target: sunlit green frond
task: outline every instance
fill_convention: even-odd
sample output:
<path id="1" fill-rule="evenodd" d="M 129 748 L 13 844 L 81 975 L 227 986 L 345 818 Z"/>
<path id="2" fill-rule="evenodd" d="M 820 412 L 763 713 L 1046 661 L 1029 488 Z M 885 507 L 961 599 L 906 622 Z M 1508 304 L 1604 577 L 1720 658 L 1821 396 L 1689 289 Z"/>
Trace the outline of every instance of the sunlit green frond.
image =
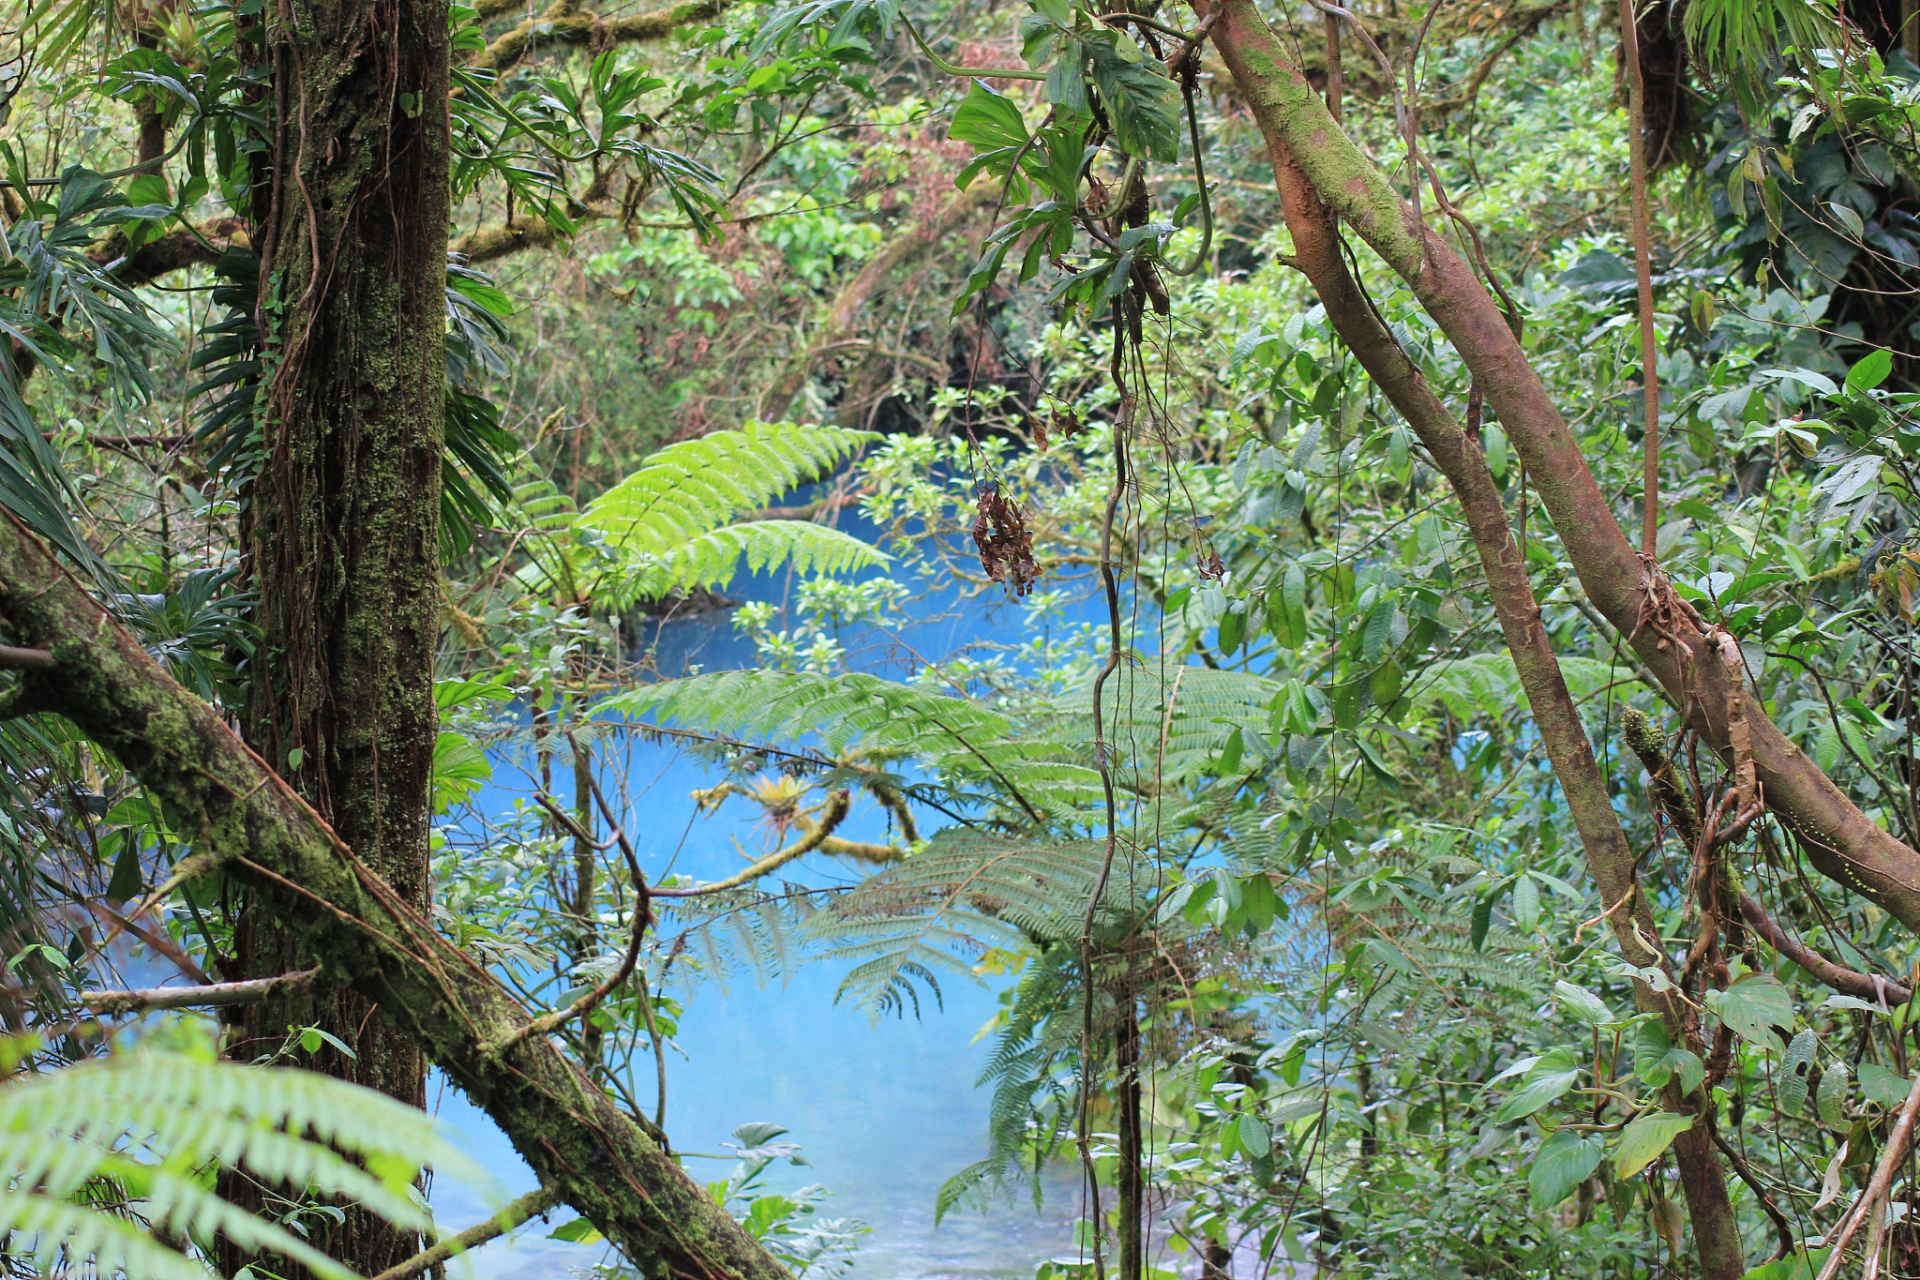
<path id="1" fill-rule="evenodd" d="M 205 1277 L 205 1266 L 166 1244 L 141 1222 L 164 1228 L 169 1238 L 207 1240 L 223 1235 L 245 1249 L 281 1254 L 326 1277 L 352 1274 L 278 1223 L 221 1200 L 198 1174 L 209 1164 L 243 1170 L 264 1182 L 350 1199 L 396 1224 L 425 1230 L 429 1218 L 410 1196 L 410 1184 L 423 1163 L 447 1169 L 468 1164 L 439 1135 L 429 1116 L 371 1090 L 304 1071 L 246 1067 L 195 1056 L 134 1052 L 0 1085 L 0 1163 L 8 1177 L 0 1196 L 0 1233 L 13 1232 L 14 1248 L 48 1266 L 64 1258 L 89 1260 L 95 1273 L 149 1277 Z M 136 1201 L 131 1218 L 87 1206 L 81 1192 L 105 1179 L 126 1188 Z"/>
<path id="2" fill-rule="evenodd" d="M 989 946 L 1013 951 L 1037 941 L 1076 938 L 1107 854 L 1102 840 L 1039 845 L 963 828 L 949 828 L 936 834 L 922 853 L 864 882 L 810 919 L 806 933 L 832 958 L 859 962 L 842 982 L 840 993 L 876 1015 L 918 1007 L 917 980 L 938 993 L 937 976 L 942 973 L 964 974 L 972 981 L 971 958 Z M 1111 877 L 1104 900 L 1110 909 L 1125 905 L 1124 875 Z"/>
<path id="3" fill-rule="evenodd" d="M 641 468 L 591 503 L 582 514 L 583 523 L 601 532 L 609 546 L 629 555 L 665 560 L 690 540 L 724 526 L 740 513 L 762 506 L 798 485 L 826 475 L 876 435 L 836 427 L 750 422 L 738 430 L 717 432 L 667 447 L 650 456 Z"/>
<path id="4" fill-rule="evenodd" d="M 804 521 L 768 520 L 727 526 L 695 537 L 660 557 L 645 556 L 629 587 L 634 594 L 656 598 L 674 590 L 723 587 L 739 572 L 743 559 L 747 571 L 756 573 L 785 566 L 800 574 L 841 574 L 888 565 L 890 557 L 844 531 Z"/>

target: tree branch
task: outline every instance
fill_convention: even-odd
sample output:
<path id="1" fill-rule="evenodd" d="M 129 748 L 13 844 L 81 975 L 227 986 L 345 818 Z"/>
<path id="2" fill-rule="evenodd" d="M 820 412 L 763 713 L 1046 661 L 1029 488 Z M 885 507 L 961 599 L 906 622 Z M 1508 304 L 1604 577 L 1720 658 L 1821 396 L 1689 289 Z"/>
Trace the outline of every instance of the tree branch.
<path id="1" fill-rule="evenodd" d="M 24 648 L 7 645 L 0 645 L 0 668 L 22 670 L 48 670 L 54 665 L 53 657 L 47 649 Z"/>
<path id="2" fill-rule="evenodd" d="M 431 1270 L 448 1260 L 491 1240 L 550 1210 L 561 1198 L 553 1189 L 544 1186 L 512 1202 L 495 1215 L 456 1235 L 443 1240 L 409 1259 L 378 1274 L 372 1280 L 408 1280 Z"/>
<path id="3" fill-rule="evenodd" d="M 1219 0 L 1227 18 L 1214 37 L 1262 131 L 1291 149 L 1312 189 L 1398 273 L 1457 350 L 1525 463 L 1589 599 L 1624 635 L 1705 741 L 1732 767 L 1751 763 L 1772 812 L 1797 834 L 1821 873 L 1869 898 L 1913 929 L 1920 930 L 1920 854 L 1874 824 L 1764 713 L 1727 654 L 1732 638 L 1706 622 L 1644 563 L 1626 537 L 1566 423 L 1485 286 L 1442 236 L 1405 203 L 1388 179 L 1334 122 L 1291 54 L 1276 38 L 1251 0 Z"/>
<path id="4" fill-rule="evenodd" d="M 821 848 L 848 813 L 850 806 L 850 793 L 844 789 L 830 793 L 825 807 L 816 825 L 800 839 L 758 860 L 739 873 L 716 882 L 701 884 L 687 888 L 655 888 L 651 890 L 652 896 L 664 898 L 684 898 L 710 895 L 746 885 L 814 850 Z"/>
<path id="5" fill-rule="evenodd" d="M 1739 904 L 1742 915 L 1757 934 L 1766 939 L 1778 953 L 1788 958 L 1818 981 L 1839 993 L 1879 1004 L 1904 1004 L 1913 998 L 1912 988 L 1903 983 L 1853 971 L 1823 957 L 1784 929 L 1753 895 L 1742 895 Z"/>
<path id="6" fill-rule="evenodd" d="M 562 0 L 540 14 L 526 19 L 475 55 L 472 67 L 501 71 L 516 64 L 541 42 L 560 46 L 644 42 L 665 38 L 681 27 L 716 18 L 728 8 L 732 0 L 685 0 L 651 12 L 610 20 L 574 12 L 573 0 Z"/>
<path id="7" fill-rule="evenodd" d="M 1623 955 L 1637 965 L 1668 965 L 1646 897 L 1638 889 L 1634 858 L 1543 625 L 1523 556 L 1515 543 L 1501 497 L 1478 447 L 1412 364 L 1348 269 L 1332 215 L 1339 210 L 1317 190 L 1299 148 L 1326 144 L 1313 136 L 1296 141 L 1281 117 L 1309 109 L 1288 98 L 1284 109 L 1272 102 L 1254 113 L 1268 146 L 1287 227 L 1293 239 L 1296 265 L 1307 275 L 1341 338 L 1425 445 L 1461 503 L 1515 667 L 1586 852 L 1588 865 Z M 1696 1123 L 1676 1138 L 1673 1148 L 1694 1227 L 1703 1273 L 1711 1280 L 1734 1280 L 1746 1271 L 1738 1229 L 1717 1155 L 1705 1126 Z M 1237 82 L 1253 103 L 1264 76 L 1280 74 L 1280 46 L 1249 0 L 1200 1 L 1202 13 L 1220 13 L 1212 37 Z M 1685 1035 L 1681 1011 L 1672 998 L 1636 981 L 1636 1001 L 1642 1009 L 1659 1013 L 1678 1041 Z M 1302 75 L 1287 84 L 1310 104 L 1325 131 L 1340 132 Z M 1697 1111 L 1699 1103 L 1670 1085 L 1667 1100 L 1672 1111 Z"/>
<path id="8" fill-rule="evenodd" d="M 220 1007 L 252 1002 L 284 987 L 306 985 L 314 979 L 318 971 L 310 969 L 261 979 L 187 987 L 177 987 L 137 990 L 101 990 L 80 993 L 79 1002 L 99 1014 L 121 1014 L 146 1011 L 198 1007 Z"/>

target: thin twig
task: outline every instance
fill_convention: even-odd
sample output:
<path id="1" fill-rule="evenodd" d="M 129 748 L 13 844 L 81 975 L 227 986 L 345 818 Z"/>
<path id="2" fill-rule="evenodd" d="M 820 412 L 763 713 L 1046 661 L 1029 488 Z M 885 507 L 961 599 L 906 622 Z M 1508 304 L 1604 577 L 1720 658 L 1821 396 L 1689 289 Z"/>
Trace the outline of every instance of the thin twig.
<path id="1" fill-rule="evenodd" d="M 456 1235 L 440 1241 L 428 1249 L 378 1274 L 372 1280 L 407 1280 L 437 1267 L 442 1263 L 516 1228 L 531 1218 L 544 1213 L 559 1203 L 559 1192 L 547 1187 L 542 1187 L 510 1203 L 497 1214 Z"/>
<path id="2" fill-rule="evenodd" d="M 148 989 L 87 991 L 80 994 L 78 1002 L 100 1014 L 121 1014 L 145 1011 L 197 1007 L 216 1007 L 247 1003 L 263 998 L 281 987 L 306 985 L 318 974 L 318 969 L 308 969 L 265 978 L 195 986 Z"/>
<path id="3" fill-rule="evenodd" d="M 1647 162 L 1644 131 L 1645 89 L 1637 38 L 1637 22 L 1634 0 L 1619 0 L 1622 35 L 1621 57 L 1625 67 L 1629 106 L 1631 215 L 1635 252 L 1645 411 L 1642 556 L 1650 565 L 1655 557 L 1659 519 L 1658 482 L 1659 386 L 1651 268 Z"/>

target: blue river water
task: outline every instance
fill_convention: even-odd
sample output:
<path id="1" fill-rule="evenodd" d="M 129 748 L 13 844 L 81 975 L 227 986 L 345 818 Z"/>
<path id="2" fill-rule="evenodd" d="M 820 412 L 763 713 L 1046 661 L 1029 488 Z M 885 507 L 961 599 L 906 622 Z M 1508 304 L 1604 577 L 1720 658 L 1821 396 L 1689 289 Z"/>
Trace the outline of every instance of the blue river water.
<path id="1" fill-rule="evenodd" d="M 958 1210 L 934 1229 L 934 1201 L 941 1182 L 984 1154 L 988 1096 L 974 1085 L 988 1046 L 977 1035 L 999 1006 L 994 989 L 943 981 L 943 1006 L 923 999 L 921 1015 L 872 1023 L 863 1011 L 834 1002 L 841 971 L 825 963 L 806 965 L 764 986 L 747 977 L 698 985 L 679 1024 L 678 1054 L 669 1057 L 666 1128 L 679 1151 L 718 1153 L 737 1125 L 765 1120 L 786 1127 L 809 1166 L 776 1165 L 768 1180 L 776 1191 L 818 1182 L 832 1191 L 817 1216 L 858 1219 L 871 1228 L 850 1274 L 853 1280 L 1028 1277 L 1041 1259 L 1069 1252 L 1078 1194 L 1071 1173 L 1063 1172 L 1040 1213 L 1026 1197 L 988 1210 Z M 651 879 L 666 868 L 710 880 L 740 869 L 741 851 L 762 846 L 750 806 L 739 801 L 688 826 L 692 790 L 722 781 L 720 773 L 668 746 L 635 742 L 625 762 L 639 853 Z M 428 1100 L 495 1181 L 490 1188 L 441 1179 L 432 1196 L 443 1230 L 462 1230 L 508 1198 L 533 1189 L 536 1181 L 502 1134 L 453 1087 L 435 1079 Z M 574 1215 L 565 1209 L 451 1263 L 454 1280 L 537 1280 L 567 1276 L 609 1258 L 605 1245 L 568 1244 L 546 1234 Z M 1002 601 L 945 597 L 915 610 L 930 623 L 915 631 L 914 648 L 931 656 L 976 643 L 1018 644 L 1022 614 Z M 664 624 L 656 635 L 661 668 L 671 673 L 696 662 L 707 670 L 751 664 L 751 649 L 721 611 Z M 882 818 L 869 804 L 842 831 L 853 839 L 886 839 Z M 724 1176 L 732 1166 L 725 1160 L 687 1158 L 689 1173 L 703 1182 Z M 730 593 L 775 601 L 785 583 L 760 578 Z M 886 636 L 847 636 L 850 651 L 877 654 L 889 647 Z M 850 874 L 830 866 L 810 872 L 814 884 Z M 1087 601 L 1068 609 L 1071 622 L 1088 616 Z"/>

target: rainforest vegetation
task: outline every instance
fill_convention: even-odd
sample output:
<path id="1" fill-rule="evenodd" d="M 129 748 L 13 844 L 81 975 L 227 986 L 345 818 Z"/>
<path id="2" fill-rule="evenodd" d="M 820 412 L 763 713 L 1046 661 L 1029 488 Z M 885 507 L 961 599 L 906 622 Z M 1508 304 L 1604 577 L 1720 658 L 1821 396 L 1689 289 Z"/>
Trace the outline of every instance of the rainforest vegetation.
<path id="1" fill-rule="evenodd" d="M 1065 1198 L 1077 1223 L 1035 1280 L 1520 1277 L 1800 1280 L 1920 1276 L 1920 16 L 1911 0 L 1179 0 L 679 0 L 660 8 L 577 0 L 4 0 L 0 49 L 0 1265 L 8 1276 L 328 1278 L 462 1274 L 456 1255 L 516 1229 L 605 1244 L 595 1275 L 687 1280 L 860 1276 L 860 1230 L 764 1177 L 795 1150 L 773 1123 L 742 1126 L 731 1166 L 682 1154 L 667 1085 L 681 1031 L 722 1014 L 712 991 L 820 966 L 873 1019 L 932 1019 L 969 983 L 998 994 L 980 1050 L 988 1119 L 929 1209 L 948 1220 Z M 433 1078 L 491 1119 L 540 1183 L 479 1222 L 436 1216 L 431 1188 L 472 1162 L 425 1110 Z M 734 874 L 695 877 L 639 836 L 754 818 Z M 667 793 L 639 774 L 644 752 L 697 764 L 708 786 Z M 738 641 L 718 664 L 678 646 L 691 620 Z"/>

